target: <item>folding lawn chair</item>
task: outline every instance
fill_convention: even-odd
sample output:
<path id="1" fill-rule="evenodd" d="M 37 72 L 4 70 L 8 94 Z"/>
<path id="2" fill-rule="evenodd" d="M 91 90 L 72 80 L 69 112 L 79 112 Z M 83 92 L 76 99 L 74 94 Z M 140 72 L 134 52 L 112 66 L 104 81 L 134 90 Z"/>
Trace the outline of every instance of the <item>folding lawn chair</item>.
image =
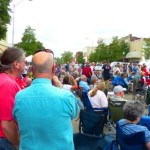
<path id="1" fill-rule="evenodd" d="M 74 133 L 74 138 L 73 136 L 74 142 L 75 150 L 103 150 L 107 144 L 113 141 L 114 139 L 114 137 L 107 135 L 106 136 L 102 138 L 103 137 L 98 137 L 86 135 L 81 133 Z"/>
<path id="2" fill-rule="evenodd" d="M 126 133 L 125 135 L 122 129 L 123 126 L 127 124 L 121 125 L 117 122 L 116 127 L 116 136 L 118 144 L 119 144 L 120 150 L 146 150 L 145 143 L 145 134 L 142 130 L 142 132 L 139 132 L 127 135 Z"/>
<path id="3" fill-rule="evenodd" d="M 105 135 L 103 131 L 105 120 L 105 114 L 97 114 L 92 107 L 90 102 L 86 93 L 82 93 L 83 102 L 84 102 L 85 109 L 81 110 L 79 116 L 79 133 L 75 133 L 74 136 L 74 140 L 75 150 L 100 150 L 106 145 L 113 140 L 115 138 L 109 135 Z"/>
<path id="4" fill-rule="evenodd" d="M 147 130 L 150 130 L 150 117 L 149 116 L 145 116 L 143 115 L 138 123 L 140 125 L 145 126 L 149 129 Z"/>
<path id="5" fill-rule="evenodd" d="M 133 95 L 132 99 L 135 100 L 139 100 L 143 102 L 145 102 L 146 98 L 147 91 L 146 86 L 145 84 L 140 81 L 137 82 L 135 79 L 133 82 Z"/>
<path id="6" fill-rule="evenodd" d="M 119 100 L 121 101 L 114 100 L 113 101 L 110 97 L 108 101 L 108 107 L 111 120 L 110 118 L 109 123 L 110 124 L 114 132 L 115 132 L 115 130 L 114 123 L 115 125 L 118 120 L 119 122 L 119 120 L 124 118 L 123 113 L 123 107 L 126 102 L 127 101 L 123 101 Z"/>

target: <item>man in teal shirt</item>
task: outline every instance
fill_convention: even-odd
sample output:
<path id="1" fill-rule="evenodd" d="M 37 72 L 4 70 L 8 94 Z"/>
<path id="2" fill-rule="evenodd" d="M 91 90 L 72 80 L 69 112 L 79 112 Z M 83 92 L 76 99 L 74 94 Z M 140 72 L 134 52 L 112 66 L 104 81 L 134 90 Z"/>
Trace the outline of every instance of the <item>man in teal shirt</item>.
<path id="1" fill-rule="evenodd" d="M 17 122 L 19 127 L 20 137 L 20 144 L 19 149 L 22 150 L 74 150 L 73 137 L 73 132 L 71 120 L 77 117 L 78 111 L 77 101 L 74 95 L 70 92 L 53 86 L 51 82 L 53 77 L 54 71 L 54 56 L 46 50 L 34 53 L 32 61 L 33 73 L 36 79 L 34 79 L 31 85 L 27 88 L 17 93 L 16 100 L 13 112 L 13 114 Z"/>

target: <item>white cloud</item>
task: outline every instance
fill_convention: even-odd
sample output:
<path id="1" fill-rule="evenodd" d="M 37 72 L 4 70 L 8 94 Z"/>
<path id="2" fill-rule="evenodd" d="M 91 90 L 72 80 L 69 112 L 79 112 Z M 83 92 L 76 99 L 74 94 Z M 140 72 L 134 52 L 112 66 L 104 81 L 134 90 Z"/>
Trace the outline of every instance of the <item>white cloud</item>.
<path id="1" fill-rule="evenodd" d="M 46 47 L 54 50 L 56 56 L 60 56 L 64 51 L 69 50 L 75 52 L 81 50 L 86 46 L 96 45 L 98 38 L 110 38 L 114 36 L 125 36 L 131 33 L 135 36 L 144 37 L 150 37 L 149 29 L 150 23 L 149 18 L 150 10 L 149 8 L 150 4 L 150 0 L 62 0 L 32 0 L 32 2 L 28 2 L 28 0 L 24 0 L 16 7 L 15 16 L 15 42 L 19 42 L 26 27 L 26 26 L 30 25 L 35 31 L 37 39 L 43 43 Z M 8 35 L 8 40 L 11 44 L 11 37 L 12 27 L 10 24 Z M 16 4 L 19 0 L 13 0 L 12 3 Z"/>

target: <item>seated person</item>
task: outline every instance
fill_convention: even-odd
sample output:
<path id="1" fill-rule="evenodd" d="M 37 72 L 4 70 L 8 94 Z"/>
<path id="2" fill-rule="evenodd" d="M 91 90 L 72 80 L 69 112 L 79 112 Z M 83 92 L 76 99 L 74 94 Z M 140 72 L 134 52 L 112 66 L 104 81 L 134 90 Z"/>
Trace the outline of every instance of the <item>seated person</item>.
<path id="1" fill-rule="evenodd" d="M 99 90 L 104 92 L 107 98 L 108 94 L 108 89 L 107 91 L 105 83 L 106 82 L 102 81 L 97 82 L 99 83 Z"/>
<path id="2" fill-rule="evenodd" d="M 133 82 L 133 81 L 135 77 L 135 73 L 133 72 L 131 72 L 128 77 L 128 81 Z"/>
<path id="3" fill-rule="evenodd" d="M 142 83 L 142 86 L 146 85 L 146 78 L 144 76 L 143 72 L 141 72 L 141 76 L 139 81 Z"/>
<path id="4" fill-rule="evenodd" d="M 82 88 L 82 92 L 86 92 L 87 93 L 90 89 L 90 88 L 87 82 L 87 77 L 84 75 L 83 75 L 80 77 L 79 86 L 80 87 Z"/>
<path id="5" fill-rule="evenodd" d="M 124 99 L 124 91 L 126 91 L 126 89 L 119 85 L 117 86 L 115 86 L 113 90 L 114 94 L 115 95 L 111 96 L 111 100 L 112 100 L 121 101 L 119 100 L 124 101 L 128 101 Z"/>
<path id="6" fill-rule="evenodd" d="M 98 82 L 97 86 L 96 86 L 91 90 L 88 92 L 88 97 L 90 102 L 92 106 L 92 108 L 107 108 L 108 106 L 108 101 L 106 96 L 104 92 L 102 91 L 101 90 L 101 89 L 104 84 L 103 82 Z M 99 112 L 103 111 L 99 109 L 100 110 L 96 109 L 95 111 L 101 111 Z"/>
<path id="7" fill-rule="evenodd" d="M 129 74 L 125 73 L 123 75 L 123 80 L 125 84 L 125 88 L 127 88 L 127 94 L 129 92 L 131 88 L 133 83 L 131 81 L 130 83 L 128 79 L 128 75 Z"/>
<path id="8" fill-rule="evenodd" d="M 89 85 L 90 87 L 90 89 L 92 89 L 97 85 L 98 79 L 96 78 L 92 78 L 91 80 L 91 84 Z"/>
<path id="9" fill-rule="evenodd" d="M 122 119 L 117 123 L 122 126 L 123 127 L 121 127 L 124 133 L 124 134 L 129 135 L 137 132 L 144 131 L 145 133 L 145 143 L 148 150 L 150 150 L 150 132 L 146 127 L 139 125 L 136 124 L 140 121 L 140 118 L 144 112 L 144 105 L 139 101 L 130 101 L 126 102 L 123 108 L 124 118 L 126 119 Z"/>
<path id="10" fill-rule="evenodd" d="M 125 84 L 122 77 L 121 76 L 119 71 L 116 76 L 114 78 L 112 82 L 112 83 L 114 86 L 121 85 L 123 88 L 125 85 Z"/>
<path id="11" fill-rule="evenodd" d="M 78 88 L 77 82 L 75 81 L 73 76 L 70 75 L 69 77 L 68 75 L 64 77 L 62 85 L 62 88 L 68 90 L 77 90 Z"/>

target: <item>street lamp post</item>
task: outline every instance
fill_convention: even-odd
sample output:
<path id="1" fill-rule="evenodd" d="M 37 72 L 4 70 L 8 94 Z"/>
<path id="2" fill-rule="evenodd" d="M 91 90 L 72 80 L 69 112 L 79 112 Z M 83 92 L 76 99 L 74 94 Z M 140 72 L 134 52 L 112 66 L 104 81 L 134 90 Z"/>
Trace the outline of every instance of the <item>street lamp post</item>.
<path id="1" fill-rule="evenodd" d="M 12 25 L 12 46 L 14 46 L 14 38 L 15 24 L 15 10 L 16 6 L 17 6 L 22 2 L 25 0 L 23 0 L 19 1 L 17 4 L 13 4 L 13 11 L 11 12 L 13 12 Z M 33 0 L 29 0 L 27 1 L 31 1 Z"/>

